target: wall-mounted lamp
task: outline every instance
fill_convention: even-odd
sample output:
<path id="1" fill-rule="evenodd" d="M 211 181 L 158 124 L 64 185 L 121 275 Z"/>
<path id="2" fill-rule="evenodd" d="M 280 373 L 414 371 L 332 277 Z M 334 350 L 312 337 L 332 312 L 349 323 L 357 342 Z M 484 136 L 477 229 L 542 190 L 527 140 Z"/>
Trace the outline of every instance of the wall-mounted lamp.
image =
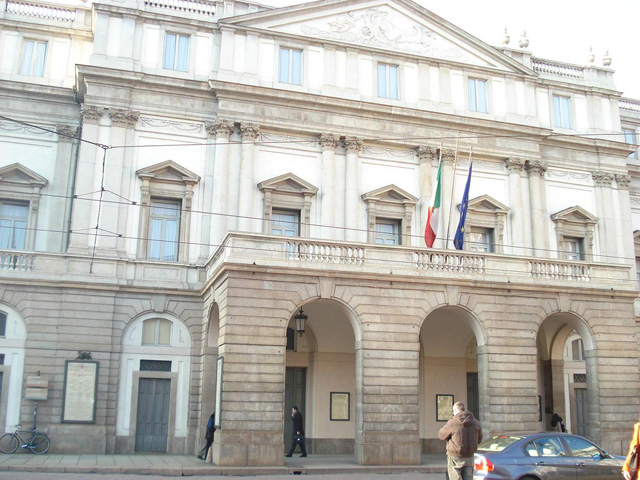
<path id="1" fill-rule="evenodd" d="M 308 317 L 305 313 L 304 315 L 302 308 L 301 308 L 298 314 L 294 317 L 296 322 L 296 330 L 300 336 L 305 333 L 306 323 L 307 319 L 308 321 Z"/>

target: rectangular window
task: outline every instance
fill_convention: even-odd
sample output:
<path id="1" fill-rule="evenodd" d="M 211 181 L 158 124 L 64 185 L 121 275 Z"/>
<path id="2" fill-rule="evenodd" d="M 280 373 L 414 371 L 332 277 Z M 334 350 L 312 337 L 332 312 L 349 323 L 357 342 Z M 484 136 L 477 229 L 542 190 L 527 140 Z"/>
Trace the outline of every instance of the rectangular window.
<path id="1" fill-rule="evenodd" d="M 579 238 L 564 237 L 564 260 L 579 261 L 584 260 L 584 256 L 583 239 Z"/>
<path id="2" fill-rule="evenodd" d="M 43 77 L 47 46 L 47 42 L 30 40 L 25 40 L 23 44 L 23 51 L 20 72 L 21 75 Z"/>
<path id="3" fill-rule="evenodd" d="M 164 61 L 163 68 L 165 69 L 181 71 L 188 71 L 189 49 L 190 37 L 186 35 L 174 34 L 167 33 L 165 37 Z"/>
<path id="4" fill-rule="evenodd" d="M 575 339 L 577 340 L 573 340 L 571 345 L 572 351 L 572 360 L 577 361 L 583 361 L 584 359 L 584 350 L 583 343 L 581 339 Z"/>
<path id="5" fill-rule="evenodd" d="M 473 227 L 468 227 L 468 229 L 465 233 L 465 243 L 469 251 L 472 251 L 486 253 L 491 253 L 495 251 L 495 248 L 493 236 L 493 229 Z"/>
<path id="6" fill-rule="evenodd" d="M 629 144 L 636 144 L 636 135 L 634 130 L 630 129 L 623 129 L 624 139 L 625 137 L 625 142 Z M 638 158 L 637 151 L 630 154 L 628 158 Z"/>
<path id="7" fill-rule="evenodd" d="M 140 359 L 140 371 L 150 371 L 167 372 L 171 372 L 172 361 L 152 360 L 148 360 Z"/>
<path id="8" fill-rule="evenodd" d="M 383 64 L 378 64 L 378 97 L 382 98 L 399 99 L 398 84 L 398 66 Z"/>
<path id="9" fill-rule="evenodd" d="M 282 83 L 301 85 L 302 83 L 301 77 L 302 73 L 302 51 L 288 48 L 280 48 L 279 71 L 279 82 Z"/>
<path id="10" fill-rule="evenodd" d="M 570 100 L 570 98 L 562 96 L 554 95 L 553 98 L 554 120 L 554 125 L 558 127 L 567 128 L 571 128 Z"/>
<path id="11" fill-rule="evenodd" d="M 376 222 L 375 243 L 383 245 L 401 245 L 400 230 L 400 221 L 387 219 L 378 219 L 377 217 Z"/>
<path id="12" fill-rule="evenodd" d="M 181 203 L 163 200 L 152 200 L 151 205 L 151 210 L 149 222 L 148 259 L 154 260 L 171 261 L 178 261 L 179 232 L 181 209 Z"/>
<path id="13" fill-rule="evenodd" d="M 468 78 L 469 107 L 471 111 L 486 113 L 488 112 L 487 103 L 487 81 L 478 79 Z"/>
<path id="14" fill-rule="evenodd" d="M 0 248 L 7 249 L 24 250 L 25 246 L 27 222 L 28 210 L 28 205 L 15 203 L 4 202 L 0 202 Z"/>
<path id="15" fill-rule="evenodd" d="M 7 314 L 3 312 L 0 312 L 0 337 L 5 337 L 6 335 L 6 326 Z"/>
<path id="16" fill-rule="evenodd" d="M 280 210 L 272 210 L 272 222 L 271 233 L 275 235 L 281 235 L 293 237 L 299 236 L 300 218 L 300 213 L 296 211 Z"/>

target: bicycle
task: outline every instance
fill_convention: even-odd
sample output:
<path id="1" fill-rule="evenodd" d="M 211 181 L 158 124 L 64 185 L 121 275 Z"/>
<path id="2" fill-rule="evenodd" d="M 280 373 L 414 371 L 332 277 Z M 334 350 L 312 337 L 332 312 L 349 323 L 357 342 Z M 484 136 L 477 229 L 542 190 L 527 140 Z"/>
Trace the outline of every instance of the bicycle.
<path id="1" fill-rule="evenodd" d="M 0 451 L 5 454 L 15 453 L 20 445 L 20 448 L 29 449 L 35 454 L 45 454 L 49 449 L 51 443 L 46 431 L 39 431 L 35 428 L 23 431 L 18 430 L 21 426 L 17 424 L 16 429 L 13 433 L 6 433 L 0 437 Z M 25 440 L 20 436 L 20 432 L 25 433 L 30 433 L 30 436 Z"/>

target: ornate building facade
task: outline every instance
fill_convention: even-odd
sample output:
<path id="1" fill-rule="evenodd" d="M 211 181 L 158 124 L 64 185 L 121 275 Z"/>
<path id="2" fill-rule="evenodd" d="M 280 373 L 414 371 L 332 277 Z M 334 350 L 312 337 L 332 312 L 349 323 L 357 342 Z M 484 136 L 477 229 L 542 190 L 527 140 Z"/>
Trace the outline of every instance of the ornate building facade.
<path id="1" fill-rule="evenodd" d="M 640 171 L 635 144 L 640 125 L 640 101 L 626 98 L 615 88 L 610 62 L 580 66 L 535 58 L 527 45 L 492 47 L 409 0 L 333 0 L 275 9 L 244 1 L 185 0 L 181 2 L 117 0 L 57 3 L 3 0 L 0 27 L 0 428 L 30 422 L 37 401 L 37 422 L 50 427 L 53 451 L 102 453 L 148 451 L 194 453 L 213 409 L 218 421 L 212 459 L 220 465 L 279 465 L 290 434 L 287 412 L 294 403 L 302 409 L 311 453 L 352 453 L 361 464 L 418 464 L 421 452 L 443 450 L 437 435 L 453 401 L 466 401 L 488 432 L 533 432 L 549 428 L 552 413 L 559 413 L 572 431 L 581 433 L 619 454 L 638 415 L 638 371 L 636 246 L 634 232 L 640 225 Z M 423 246 L 427 210 L 441 161 L 442 202 L 438 237 L 432 249 Z M 464 250 L 455 250 L 451 243 L 471 158 L 473 170 Z M 30 387 L 35 376 L 49 383 L 40 401 Z"/>

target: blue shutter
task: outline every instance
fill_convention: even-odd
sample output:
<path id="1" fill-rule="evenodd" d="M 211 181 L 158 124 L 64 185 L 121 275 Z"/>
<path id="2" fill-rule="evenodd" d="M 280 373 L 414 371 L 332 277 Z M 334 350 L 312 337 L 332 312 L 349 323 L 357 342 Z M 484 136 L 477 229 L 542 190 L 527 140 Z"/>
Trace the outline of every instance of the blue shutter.
<path id="1" fill-rule="evenodd" d="M 189 45 L 190 37 L 182 35 L 178 35 L 178 46 L 177 61 L 176 70 L 184 71 L 188 71 Z"/>
<path id="2" fill-rule="evenodd" d="M 292 59 L 291 64 L 291 84 L 301 85 L 302 83 L 301 79 L 302 67 L 302 51 L 298 50 L 291 50 L 291 55 Z"/>
<path id="3" fill-rule="evenodd" d="M 289 83 L 289 56 L 290 50 L 288 49 L 280 48 L 279 71 L 279 82 L 284 83 Z"/>
<path id="4" fill-rule="evenodd" d="M 476 84 L 478 89 L 477 92 L 477 111 L 480 112 L 487 113 L 488 110 L 487 105 L 487 82 L 482 80 L 476 80 Z"/>
<path id="5" fill-rule="evenodd" d="M 398 66 L 388 66 L 389 78 L 389 93 L 388 97 L 394 99 L 398 99 Z"/>
<path id="6" fill-rule="evenodd" d="M 477 105 L 476 90 L 475 85 L 476 81 L 473 79 L 468 79 L 468 85 L 469 105 L 469 109 L 472 111 L 477 111 Z"/>
<path id="7" fill-rule="evenodd" d="M 175 67 L 174 63 L 175 59 L 176 43 L 176 35 L 172 34 L 166 34 L 165 39 L 165 44 L 164 59 L 163 68 L 168 69 L 174 69 Z"/>
<path id="8" fill-rule="evenodd" d="M 387 84 L 386 79 L 387 65 L 378 64 L 378 97 L 383 98 L 387 98 Z"/>

